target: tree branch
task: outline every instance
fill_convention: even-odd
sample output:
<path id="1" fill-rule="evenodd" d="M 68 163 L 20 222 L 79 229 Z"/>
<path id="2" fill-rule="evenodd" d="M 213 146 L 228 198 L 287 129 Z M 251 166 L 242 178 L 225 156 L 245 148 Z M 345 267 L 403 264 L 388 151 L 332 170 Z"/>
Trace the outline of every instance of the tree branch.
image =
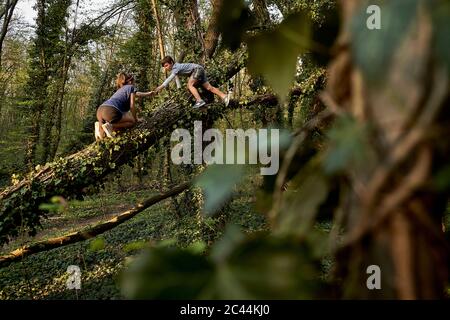
<path id="1" fill-rule="evenodd" d="M 40 252 L 46 251 L 82 241 L 92 238 L 112 229 L 134 217 L 139 213 L 156 204 L 168 198 L 179 194 L 186 190 L 190 187 L 191 182 L 185 182 L 166 192 L 158 194 L 137 205 L 133 208 L 119 214 L 113 218 L 93 226 L 89 228 L 62 236 L 42 241 L 19 248 L 6 255 L 0 256 L 0 268 L 5 267 L 14 262 L 27 256 Z"/>

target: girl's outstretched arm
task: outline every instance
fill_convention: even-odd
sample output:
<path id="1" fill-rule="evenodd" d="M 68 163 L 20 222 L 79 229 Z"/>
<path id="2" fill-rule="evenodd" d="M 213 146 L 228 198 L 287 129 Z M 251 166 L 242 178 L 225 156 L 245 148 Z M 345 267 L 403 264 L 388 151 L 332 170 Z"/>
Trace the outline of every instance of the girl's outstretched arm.
<path id="1" fill-rule="evenodd" d="M 135 95 L 137 95 L 137 93 L 132 93 L 130 97 L 130 110 L 136 122 L 136 124 L 138 120 L 136 112 L 135 103 Z"/>
<path id="2" fill-rule="evenodd" d="M 152 91 L 148 91 L 150 92 L 135 92 L 136 97 L 150 97 L 154 95 L 154 92 Z"/>

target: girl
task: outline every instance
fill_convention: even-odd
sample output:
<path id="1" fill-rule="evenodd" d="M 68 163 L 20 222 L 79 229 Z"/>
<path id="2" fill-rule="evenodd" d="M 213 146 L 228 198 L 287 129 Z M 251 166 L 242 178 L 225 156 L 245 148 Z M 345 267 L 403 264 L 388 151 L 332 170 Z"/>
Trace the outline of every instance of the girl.
<path id="1" fill-rule="evenodd" d="M 122 72 L 117 75 L 116 84 L 118 89 L 111 98 L 104 102 L 97 110 L 97 121 L 95 124 L 95 136 L 96 140 L 104 139 L 105 135 L 112 138 L 115 131 L 126 128 L 131 128 L 137 123 L 137 119 L 135 105 L 135 96 L 147 96 L 143 93 L 137 92 L 134 86 L 134 75 Z"/>

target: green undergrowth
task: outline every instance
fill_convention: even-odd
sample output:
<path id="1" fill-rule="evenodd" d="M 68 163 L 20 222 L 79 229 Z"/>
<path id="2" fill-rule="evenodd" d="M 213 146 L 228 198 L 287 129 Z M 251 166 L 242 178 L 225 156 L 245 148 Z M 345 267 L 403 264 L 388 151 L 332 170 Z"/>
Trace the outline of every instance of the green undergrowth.
<path id="1" fill-rule="evenodd" d="M 205 242 L 208 246 L 223 233 L 223 224 L 218 217 L 176 216 L 172 200 L 167 199 L 142 212 L 132 219 L 105 233 L 89 240 L 29 256 L 0 270 L 0 299 L 123 299 L 117 280 L 120 272 L 129 260 L 144 247 L 164 244 L 186 247 L 194 243 Z M 145 188 L 126 192 L 103 192 L 95 196 L 88 197 L 83 201 L 71 201 L 65 211 L 52 215 L 46 221 L 43 229 L 35 238 L 19 239 L 4 247 L 2 251 L 5 253 L 18 247 L 23 243 L 46 239 L 84 228 L 107 219 L 130 208 L 137 203 L 152 196 L 159 190 Z M 247 232 L 266 230 L 265 218 L 254 210 L 253 196 L 254 190 L 250 190 L 249 184 L 245 183 L 240 186 L 227 208 L 227 221 L 239 225 Z M 82 274 L 82 290 L 70 290 L 65 287 L 68 277 L 67 268 L 71 265 L 79 266 Z"/>

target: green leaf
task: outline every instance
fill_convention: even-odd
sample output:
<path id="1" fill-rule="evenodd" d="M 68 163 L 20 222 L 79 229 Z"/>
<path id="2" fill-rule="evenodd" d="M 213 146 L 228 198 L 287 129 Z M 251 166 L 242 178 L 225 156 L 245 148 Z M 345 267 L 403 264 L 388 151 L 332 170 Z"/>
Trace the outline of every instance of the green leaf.
<path id="1" fill-rule="evenodd" d="M 141 240 L 142 241 L 136 241 L 128 243 L 123 247 L 123 251 L 127 253 L 135 251 L 141 250 L 146 247 L 147 243 L 145 241 Z"/>
<path id="2" fill-rule="evenodd" d="M 222 35 L 222 41 L 224 45 L 232 50 L 236 50 L 240 46 L 245 32 L 253 23 L 252 16 L 248 7 L 244 0 L 229 0 L 223 1 L 218 22 L 218 27 L 219 31 Z"/>
<path id="3" fill-rule="evenodd" d="M 288 17 L 278 26 L 273 30 L 254 37 L 248 40 L 249 58 L 248 67 L 250 72 L 255 76 L 262 75 L 279 96 L 281 100 L 284 100 L 294 80 L 299 55 L 304 52 L 310 47 L 311 35 L 311 26 L 309 18 L 306 14 L 301 12 Z"/>
<path id="4" fill-rule="evenodd" d="M 338 119 L 332 129 L 328 133 L 329 138 L 330 140 L 328 149 L 324 161 L 324 165 L 326 173 L 334 173 L 345 169 L 358 163 L 361 163 L 361 161 L 367 153 L 367 144 L 365 140 L 366 133 L 364 128 L 356 121 L 350 117 L 346 116 Z"/>
<path id="5" fill-rule="evenodd" d="M 189 251 L 194 254 L 198 254 L 199 255 L 203 253 L 204 253 L 207 248 L 207 244 L 203 241 L 196 241 L 188 246 L 187 249 Z"/>
<path id="6" fill-rule="evenodd" d="M 133 299 L 192 299 L 197 296 L 211 280 L 213 267 L 204 256 L 200 256 L 187 250 L 182 250 L 172 247 L 162 247 L 144 250 L 142 254 L 134 260 L 121 276 L 121 286 L 123 294 L 127 297 Z"/>
<path id="7" fill-rule="evenodd" d="M 139 256 L 132 261 L 120 278 L 120 283 L 123 294 L 128 298 L 137 299 L 310 299 L 318 296 L 323 284 L 319 274 L 321 257 L 316 257 L 310 241 L 299 243 L 298 239 L 273 237 L 262 234 L 247 238 L 235 228 L 231 228 L 226 233 L 225 237 L 215 244 L 211 250 L 221 259 L 214 258 L 211 262 L 207 256 L 184 249 L 174 247 L 152 248 L 146 250 Z M 312 240 L 324 241 L 320 238 Z"/>
<path id="8" fill-rule="evenodd" d="M 433 184 L 436 189 L 440 191 L 450 190 L 450 165 L 447 165 L 442 168 L 437 172 L 433 178 Z"/>
<path id="9" fill-rule="evenodd" d="M 259 235 L 248 238 L 232 251 L 225 265 L 218 268 L 217 283 L 217 293 L 213 298 L 224 299 L 311 299 L 316 297 L 322 285 L 318 272 L 320 268 L 318 261 L 314 258 L 312 249 L 305 243 L 300 243 L 294 239 Z"/>
<path id="10" fill-rule="evenodd" d="M 245 239 L 243 234 L 239 227 L 235 225 L 228 225 L 223 235 L 214 245 L 211 252 L 211 257 L 215 262 L 220 264 L 228 258 L 237 245 Z"/>
<path id="11" fill-rule="evenodd" d="M 101 237 L 98 237 L 90 242 L 89 246 L 89 250 L 95 252 L 103 250 L 105 247 L 105 239 Z"/>
<path id="12" fill-rule="evenodd" d="M 435 33 L 435 48 L 437 56 L 442 62 L 446 64 L 450 73 L 450 46 L 449 42 L 450 36 L 450 2 L 441 0 L 438 5 L 433 8 L 434 9 L 432 13 Z"/>
<path id="13" fill-rule="evenodd" d="M 195 184 L 203 190 L 205 197 L 204 212 L 207 214 L 214 214 L 230 196 L 236 184 L 240 182 L 244 175 L 244 165 L 210 165 L 197 180 Z"/>
<path id="14" fill-rule="evenodd" d="M 55 213 L 59 211 L 60 207 L 58 204 L 54 204 L 44 203 L 39 205 L 39 209 L 43 211 L 46 211 L 51 213 Z"/>
<path id="15" fill-rule="evenodd" d="M 176 246 L 177 242 L 176 239 L 170 238 L 172 239 L 166 239 L 159 241 L 156 245 L 156 247 L 162 248 L 165 247 L 171 247 Z"/>
<path id="16" fill-rule="evenodd" d="M 44 203 L 39 205 L 39 209 L 45 211 L 53 213 L 60 212 L 62 212 L 68 209 L 68 204 L 66 200 L 63 197 L 59 196 L 54 196 L 50 199 L 50 203 Z"/>
<path id="17" fill-rule="evenodd" d="M 388 70 L 393 56 L 397 48 L 402 44 L 402 40 L 406 35 L 409 28 L 412 22 L 416 17 L 419 0 L 403 0 L 387 1 L 377 0 L 375 1 L 365 1 L 360 6 L 360 12 L 356 14 L 351 24 L 351 34 L 352 52 L 356 63 L 362 70 L 366 80 L 375 83 L 380 83 L 384 75 L 389 74 Z M 381 30 L 371 30 L 367 28 L 367 19 L 371 16 L 366 12 L 368 5 L 378 5 L 381 9 Z"/>
<path id="18" fill-rule="evenodd" d="M 282 196 L 288 199 L 285 202 L 289 204 L 284 208 L 280 214 L 280 220 L 276 231 L 280 233 L 304 236 L 311 231 L 320 206 L 326 199 L 329 192 L 329 183 L 321 168 L 315 164 L 313 159 L 312 163 L 308 164 L 292 181 L 288 190 Z"/>

